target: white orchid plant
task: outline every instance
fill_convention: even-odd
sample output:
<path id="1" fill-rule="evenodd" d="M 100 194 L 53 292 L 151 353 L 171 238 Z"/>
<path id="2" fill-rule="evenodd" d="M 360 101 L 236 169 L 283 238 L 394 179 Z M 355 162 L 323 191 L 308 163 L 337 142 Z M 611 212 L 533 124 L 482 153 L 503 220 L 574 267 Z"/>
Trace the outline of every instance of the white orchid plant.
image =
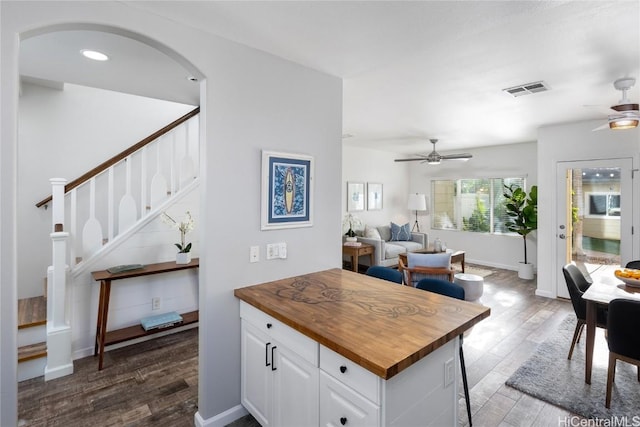
<path id="1" fill-rule="evenodd" d="M 192 247 L 192 243 L 186 243 L 186 234 L 192 231 L 195 227 L 195 223 L 189 211 L 186 211 L 184 218 L 181 222 L 176 221 L 176 220 L 165 212 L 162 213 L 162 221 L 174 228 L 176 228 L 180 231 L 181 239 L 180 243 L 175 243 L 175 246 L 179 249 L 179 253 L 189 253 Z"/>

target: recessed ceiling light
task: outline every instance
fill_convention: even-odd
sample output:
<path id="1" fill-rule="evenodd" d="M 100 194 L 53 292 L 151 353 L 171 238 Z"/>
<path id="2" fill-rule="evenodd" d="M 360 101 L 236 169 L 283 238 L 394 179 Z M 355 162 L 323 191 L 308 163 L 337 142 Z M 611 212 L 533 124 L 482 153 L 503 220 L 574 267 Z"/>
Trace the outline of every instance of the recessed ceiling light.
<path id="1" fill-rule="evenodd" d="M 97 51 L 85 49 L 81 50 L 81 54 L 87 58 L 98 61 L 105 61 L 109 60 L 109 57 L 105 54 Z"/>

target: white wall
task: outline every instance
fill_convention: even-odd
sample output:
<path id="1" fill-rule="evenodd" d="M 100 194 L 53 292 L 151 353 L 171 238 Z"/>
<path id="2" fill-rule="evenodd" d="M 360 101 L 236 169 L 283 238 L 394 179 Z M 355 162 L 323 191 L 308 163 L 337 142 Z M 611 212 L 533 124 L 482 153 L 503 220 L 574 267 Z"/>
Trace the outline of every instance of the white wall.
<path id="1" fill-rule="evenodd" d="M 19 102 L 18 167 L 17 220 L 18 234 L 18 298 L 24 298 L 42 295 L 43 283 L 47 268 L 51 263 L 51 211 L 34 205 L 51 193 L 50 178 L 65 178 L 72 181 L 93 168 L 187 113 L 196 107 L 181 104 L 109 91 L 67 84 L 63 91 L 30 84 L 23 84 Z"/>
<path id="2" fill-rule="evenodd" d="M 408 187 L 408 168 L 406 164 L 394 162 L 395 154 L 388 152 L 344 145 L 342 151 L 343 156 L 342 177 L 342 206 L 343 218 L 346 213 L 347 207 L 347 182 L 361 182 L 365 184 L 365 194 L 367 182 L 383 184 L 383 210 L 366 210 L 366 198 L 364 211 L 350 212 L 365 224 L 375 226 L 389 224 L 391 220 L 400 224 L 404 224 L 412 219 L 411 214 L 407 209 Z"/>
<path id="3" fill-rule="evenodd" d="M 488 178 L 513 177 L 526 176 L 527 187 L 537 184 L 536 152 L 536 143 L 529 143 L 495 146 L 462 151 L 471 153 L 474 157 L 467 162 L 451 161 L 444 161 L 437 165 L 415 163 L 410 166 L 410 191 L 427 194 L 431 204 L 431 179 Z M 449 230 L 431 230 L 431 215 L 427 215 L 423 221 L 431 242 L 436 238 L 440 238 L 449 248 L 465 250 L 465 261 L 491 266 L 514 270 L 518 269 L 518 263 L 524 260 L 524 248 L 521 236 L 499 235 Z M 540 230 L 527 236 L 527 254 L 529 263 L 537 264 L 536 253 L 537 236 Z M 450 154 L 445 151 L 440 154 Z"/>
<path id="4" fill-rule="evenodd" d="M 558 283 L 558 272 L 563 266 L 559 264 L 556 248 L 556 232 L 558 223 L 556 217 L 558 198 L 557 186 L 555 180 L 557 163 L 561 161 L 588 160 L 622 158 L 632 158 L 634 169 L 639 167 L 640 129 L 616 131 L 604 130 L 596 132 L 591 131 L 602 123 L 597 121 L 589 121 L 570 124 L 544 127 L 538 131 L 538 169 L 539 173 L 538 226 L 545 233 L 539 233 L 538 295 L 556 297 L 558 286 L 567 286 L 563 283 Z M 638 213 L 640 208 L 637 179 L 637 172 L 633 185 L 633 224 L 635 231 L 639 229 Z M 633 238 L 633 256 L 635 260 L 640 256 L 638 231 Z"/>
<path id="5" fill-rule="evenodd" d="M 233 416 L 240 413 L 240 327 L 238 302 L 233 295 L 233 289 L 255 283 L 340 266 L 341 190 L 341 149 L 342 83 L 338 79 L 175 23 L 117 2 L 1 2 L 1 92 L 0 201 L 0 352 L 0 425 L 16 425 L 15 327 L 16 281 L 16 160 L 18 109 L 18 38 L 20 33 L 56 24 L 91 22 L 131 30 L 119 32 L 162 48 L 173 57 L 177 51 L 192 74 L 202 77 L 201 108 L 202 203 L 200 224 L 201 260 L 199 291 L 200 321 L 199 418 L 211 425 L 222 425 L 225 410 Z M 261 149 L 307 153 L 315 157 L 314 203 L 314 227 L 260 232 L 260 178 Z M 259 245 L 263 255 L 266 243 L 282 241 L 288 244 L 289 259 L 248 264 L 249 246 Z"/>

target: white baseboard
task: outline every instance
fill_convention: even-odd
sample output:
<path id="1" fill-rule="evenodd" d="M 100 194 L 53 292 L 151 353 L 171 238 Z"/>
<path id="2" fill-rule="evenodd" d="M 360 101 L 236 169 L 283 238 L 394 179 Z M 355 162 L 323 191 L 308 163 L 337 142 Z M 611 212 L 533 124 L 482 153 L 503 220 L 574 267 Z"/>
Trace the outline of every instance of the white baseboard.
<path id="1" fill-rule="evenodd" d="M 44 380 L 47 381 L 63 377 L 69 375 L 73 374 L 73 367 L 74 369 L 73 363 L 69 364 L 63 365 L 49 370 L 48 366 L 45 366 L 44 373 Z"/>
<path id="2" fill-rule="evenodd" d="M 248 412 L 242 405 L 238 405 L 211 418 L 204 420 L 201 415 L 197 411 L 194 417 L 194 423 L 196 427 L 223 427 L 240 418 L 248 414 Z"/>
<path id="3" fill-rule="evenodd" d="M 539 289 L 535 291 L 535 295 L 538 296 L 550 298 L 555 299 L 557 296 L 549 291 L 539 290 Z"/>

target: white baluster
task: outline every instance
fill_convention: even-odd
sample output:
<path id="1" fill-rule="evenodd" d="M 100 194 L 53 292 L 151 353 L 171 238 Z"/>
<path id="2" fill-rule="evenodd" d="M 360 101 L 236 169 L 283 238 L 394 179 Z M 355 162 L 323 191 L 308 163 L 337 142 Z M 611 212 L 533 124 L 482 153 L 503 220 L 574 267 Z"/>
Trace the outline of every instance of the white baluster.
<path id="1" fill-rule="evenodd" d="M 147 145 L 141 149 L 141 166 L 140 175 L 141 177 L 140 182 L 141 186 L 140 193 L 140 207 L 141 217 L 145 217 L 148 212 L 147 206 L 151 206 L 150 205 L 147 200 L 148 171 L 147 164 L 147 158 L 148 154 Z"/>
<path id="2" fill-rule="evenodd" d="M 77 238 L 78 234 L 77 215 L 77 194 L 76 187 L 70 191 L 70 210 L 69 231 L 73 237 L 72 241 L 70 245 L 70 264 L 73 268 L 77 263 Z"/>
<path id="3" fill-rule="evenodd" d="M 131 193 L 131 156 L 126 158 L 126 189 L 125 194 L 120 201 L 119 210 L 118 234 L 122 234 L 125 230 L 134 225 L 137 220 L 137 211 L 135 201 Z"/>
<path id="4" fill-rule="evenodd" d="M 114 235 L 115 210 L 114 197 L 114 166 L 110 166 L 108 169 L 108 174 L 107 205 L 107 221 L 108 225 L 107 237 L 109 242 L 113 241 Z"/>

